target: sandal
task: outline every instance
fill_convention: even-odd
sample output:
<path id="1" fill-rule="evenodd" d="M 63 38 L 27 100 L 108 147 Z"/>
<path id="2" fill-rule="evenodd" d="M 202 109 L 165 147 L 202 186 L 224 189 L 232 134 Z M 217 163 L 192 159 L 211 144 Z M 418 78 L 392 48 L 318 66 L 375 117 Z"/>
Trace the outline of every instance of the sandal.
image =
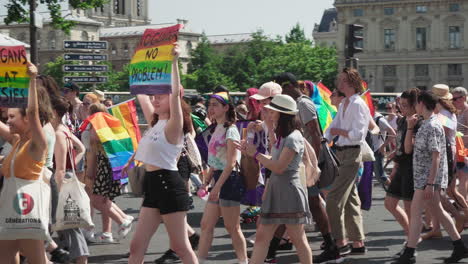
<path id="1" fill-rule="evenodd" d="M 280 250 L 292 250 L 293 245 L 291 241 L 288 239 L 282 238 L 280 243 L 277 249 Z M 283 243 L 281 242 L 286 241 Z"/>

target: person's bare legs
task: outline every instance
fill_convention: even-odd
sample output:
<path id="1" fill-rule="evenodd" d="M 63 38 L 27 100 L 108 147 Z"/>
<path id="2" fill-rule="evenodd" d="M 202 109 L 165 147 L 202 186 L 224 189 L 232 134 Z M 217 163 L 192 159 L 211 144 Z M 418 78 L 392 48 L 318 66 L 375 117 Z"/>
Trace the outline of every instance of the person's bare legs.
<path id="1" fill-rule="evenodd" d="M 18 246 L 17 241 L 5 240 L 0 240 L 0 255 L 2 259 L 6 263 L 11 263 L 11 264 L 15 263 L 19 263 L 19 250 Z"/>
<path id="2" fill-rule="evenodd" d="M 131 264 L 142 264 L 144 259 L 145 254 L 150 241 L 152 237 L 157 230 L 162 220 L 161 216 L 158 209 L 150 208 L 146 207 L 142 207 L 140 211 L 139 220 L 137 224 L 136 230 L 133 236 L 130 246 L 130 255 L 128 263 Z"/>
<path id="3" fill-rule="evenodd" d="M 224 225 L 227 231 L 231 237 L 233 246 L 239 261 L 243 262 L 247 261 L 247 256 L 246 241 L 244 236 L 240 227 L 240 206 L 236 206 L 226 207 L 220 206 L 222 217 L 223 215 Z"/>
<path id="4" fill-rule="evenodd" d="M 212 202 L 207 202 L 205 208 L 201 222 L 200 226 L 201 228 L 200 238 L 198 252 L 198 256 L 200 260 L 205 260 L 208 256 L 209 249 L 211 248 L 213 237 L 214 232 L 214 228 L 221 214 L 220 209 L 218 204 L 210 203 Z"/>
<path id="5" fill-rule="evenodd" d="M 18 246 L 19 250 L 23 256 L 27 258 L 28 262 L 28 264 L 46 264 L 45 250 L 43 241 L 37 240 L 23 239 L 25 240 L 17 240 L 18 242 Z"/>
<path id="6" fill-rule="evenodd" d="M 274 233 L 277 229 L 278 225 L 274 224 L 265 225 L 261 223 L 257 226 L 256 234 L 256 238 L 251 258 L 249 264 L 263 264 L 267 255 L 268 249 L 270 242 L 273 237 Z"/>
<path id="7" fill-rule="evenodd" d="M 296 248 L 296 251 L 298 255 L 301 264 L 311 264 L 312 262 L 312 252 L 308 242 L 307 239 L 304 229 L 304 225 L 300 224 L 297 224 L 293 225 L 286 225 L 287 231 L 292 242 Z"/>
<path id="8" fill-rule="evenodd" d="M 407 236 L 408 236 L 409 230 L 409 218 L 404 209 L 399 206 L 399 199 L 397 199 L 393 197 L 387 195 L 385 198 L 384 204 L 386 209 L 394 216 L 397 221 L 401 226 L 406 235 Z"/>
<path id="9" fill-rule="evenodd" d="M 162 215 L 162 218 L 166 227 L 170 241 L 170 248 L 175 251 L 177 255 L 181 259 L 183 263 L 194 264 L 198 264 L 198 260 L 194 252 L 191 247 L 187 234 L 187 227 L 186 212 L 176 212 L 174 213 L 166 214 Z"/>

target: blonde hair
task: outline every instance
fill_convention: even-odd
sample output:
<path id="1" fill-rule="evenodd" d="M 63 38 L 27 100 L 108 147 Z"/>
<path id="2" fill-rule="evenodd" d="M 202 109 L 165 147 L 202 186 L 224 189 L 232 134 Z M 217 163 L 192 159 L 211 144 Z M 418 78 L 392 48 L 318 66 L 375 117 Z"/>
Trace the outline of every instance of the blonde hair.
<path id="1" fill-rule="evenodd" d="M 89 110 L 90 115 L 100 112 L 106 112 L 107 114 L 107 108 L 102 104 L 98 102 L 99 103 L 94 103 L 90 105 Z"/>
<path id="2" fill-rule="evenodd" d="M 89 93 L 85 95 L 83 99 L 83 100 L 85 99 L 89 99 L 91 102 L 91 104 L 99 103 L 100 102 L 98 98 L 95 94 Z"/>

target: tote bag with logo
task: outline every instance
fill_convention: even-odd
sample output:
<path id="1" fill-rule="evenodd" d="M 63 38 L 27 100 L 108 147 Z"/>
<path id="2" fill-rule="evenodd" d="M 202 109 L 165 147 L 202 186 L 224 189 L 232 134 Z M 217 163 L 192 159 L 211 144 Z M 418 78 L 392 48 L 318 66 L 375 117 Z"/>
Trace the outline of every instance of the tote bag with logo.
<path id="1" fill-rule="evenodd" d="M 0 240 L 12 240 L 23 239 L 46 240 L 47 238 L 50 211 L 50 187 L 44 181 L 42 176 L 37 180 L 26 180 L 14 177 L 14 165 L 16 156 L 17 148 L 12 159 L 10 166 L 10 178 L 4 178 L 4 185 L 0 197 Z"/>

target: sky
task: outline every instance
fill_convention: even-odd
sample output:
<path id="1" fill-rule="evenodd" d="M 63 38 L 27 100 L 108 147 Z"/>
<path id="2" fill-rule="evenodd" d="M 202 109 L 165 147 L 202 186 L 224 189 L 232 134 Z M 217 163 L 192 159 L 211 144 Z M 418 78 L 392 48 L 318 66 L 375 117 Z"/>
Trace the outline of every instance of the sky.
<path id="1" fill-rule="evenodd" d="M 204 32 L 208 35 L 218 35 L 242 33 L 251 33 L 261 29 L 268 35 L 272 37 L 279 35 L 284 36 L 298 22 L 304 29 L 306 36 L 311 40 L 315 22 L 319 24 L 324 10 L 333 7 L 334 0 L 218 0 L 175 0 L 171 1 L 155 0 L 149 0 L 149 16 L 152 20 L 152 24 L 163 23 L 175 23 L 177 18 L 188 19 L 188 23 L 187 28 L 193 32 Z"/>

